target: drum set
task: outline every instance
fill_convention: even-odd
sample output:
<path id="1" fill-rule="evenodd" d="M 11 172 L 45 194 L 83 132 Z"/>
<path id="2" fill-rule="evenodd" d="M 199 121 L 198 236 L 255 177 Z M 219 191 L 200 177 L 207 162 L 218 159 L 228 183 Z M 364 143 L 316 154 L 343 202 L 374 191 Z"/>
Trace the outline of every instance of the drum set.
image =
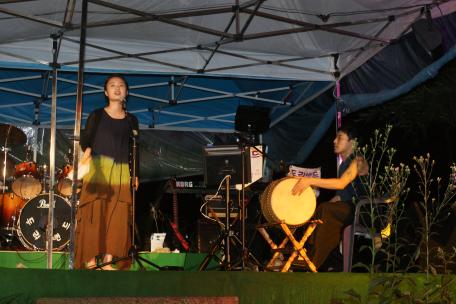
<path id="1" fill-rule="evenodd" d="M 39 165 L 34 161 L 31 162 L 29 152 L 23 160 L 12 154 L 12 149 L 19 149 L 24 148 L 27 140 L 26 136 L 22 130 L 14 126 L 6 124 L 0 124 L 0 146 L 2 152 L 0 156 L 0 209 L 1 213 L 0 224 L 1 247 L 12 248 L 14 240 L 18 239 L 27 250 L 46 250 L 46 232 L 49 203 L 49 177 L 47 164 Z M 69 199 L 72 193 L 72 182 L 68 176 L 73 166 L 67 164 L 58 170 L 56 176 L 55 194 L 53 250 L 63 250 L 68 243 L 70 237 L 71 209 Z"/>

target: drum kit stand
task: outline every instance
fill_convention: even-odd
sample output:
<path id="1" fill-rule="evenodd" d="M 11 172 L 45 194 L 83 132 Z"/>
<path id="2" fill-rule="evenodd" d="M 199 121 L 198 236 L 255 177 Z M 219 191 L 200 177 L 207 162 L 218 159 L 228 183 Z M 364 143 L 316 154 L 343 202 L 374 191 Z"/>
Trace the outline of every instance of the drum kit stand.
<path id="1" fill-rule="evenodd" d="M 46 165 L 38 166 L 36 162 L 30 160 L 30 150 L 28 146 L 25 161 L 13 155 L 12 151 L 26 146 L 27 137 L 21 129 L 9 124 L 0 124 L 0 145 L 1 149 L 0 174 L 1 197 L 0 202 L 1 219 L 0 226 L 1 248 L 9 249 L 22 247 L 14 241 L 18 240 L 28 250 L 46 250 L 46 231 L 49 202 L 48 169 Z M 53 246 L 53 250 L 62 250 L 67 246 L 70 236 L 70 219 L 71 207 L 69 201 L 71 194 L 72 183 L 67 176 L 71 169 L 71 165 L 66 165 L 58 172 L 56 190 L 59 195 L 55 195 Z"/>

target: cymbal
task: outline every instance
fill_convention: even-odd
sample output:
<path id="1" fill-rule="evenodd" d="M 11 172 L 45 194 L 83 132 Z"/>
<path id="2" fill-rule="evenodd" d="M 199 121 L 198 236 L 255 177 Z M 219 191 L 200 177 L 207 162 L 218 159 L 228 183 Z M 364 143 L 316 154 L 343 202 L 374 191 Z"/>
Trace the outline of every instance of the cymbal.
<path id="1" fill-rule="evenodd" d="M 27 142 L 27 138 L 24 132 L 18 128 L 12 125 L 6 124 L 0 124 L 0 145 L 8 146 L 17 145 L 23 145 Z"/>

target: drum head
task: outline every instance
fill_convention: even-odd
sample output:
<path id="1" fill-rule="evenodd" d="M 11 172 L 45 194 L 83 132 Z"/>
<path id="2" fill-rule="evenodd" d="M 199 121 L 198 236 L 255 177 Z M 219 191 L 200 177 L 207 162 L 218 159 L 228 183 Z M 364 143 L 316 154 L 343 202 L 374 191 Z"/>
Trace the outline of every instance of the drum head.
<path id="1" fill-rule="evenodd" d="M 292 195 L 291 191 L 297 181 L 295 178 L 285 178 L 275 182 L 266 189 L 262 199 L 262 208 L 264 216 L 268 222 L 280 222 L 282 221 L 291 226 L 299 226 L 311 219 L 316 207 L 316 199 L 314 191 L 311 187 L 307 188 L 301 195 Z"/>
<path id="2" fill-rule="evenodd" d="M 49 194 L 42 194 L 28 201 L 20 212 L 18 223 L 18 235 L 20 240 L 25 247 L 31 250 L 46 250 L 46 231 L 49 203 Z M 69 241 L 70 234 L 71 212 L 70 203 L 60 196 L 55 195 L 54 221 L 53 230 L 53 250 L 62 250 Z"/>
<path id="3" fill-rule="evenodd" d="M 15 179 L 12 185 L 12 189 L 15 194 L 25 199 L 29 199 L 41 193 L 42 187 L 42 186 L 39 180 L 30 175 L 26 175 Z"/>
<path id="4" fill-rule="evenodd" d="M 70 197 L 72 194 L 72 180 L 71 180 L 68 178 L 60 178 L 58 182 L 55 187 L 57 192 L 61 195 L 66 197 Z M 78 182 L 78 187 L 76 191 L 76 193 L 79 193 L 81 190 L 79 183 Z"/>

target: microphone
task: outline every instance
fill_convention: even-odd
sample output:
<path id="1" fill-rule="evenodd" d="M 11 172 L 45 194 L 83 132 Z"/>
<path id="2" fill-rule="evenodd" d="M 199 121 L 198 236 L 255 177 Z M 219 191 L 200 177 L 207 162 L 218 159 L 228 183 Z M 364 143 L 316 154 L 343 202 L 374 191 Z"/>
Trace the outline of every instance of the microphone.
<path id="1" fill-rule="evenodd" d="M 135 138 L 137 138 L 139 134 L 138 130 L 134 129 L 132 129 L 132 136 Z"/>

